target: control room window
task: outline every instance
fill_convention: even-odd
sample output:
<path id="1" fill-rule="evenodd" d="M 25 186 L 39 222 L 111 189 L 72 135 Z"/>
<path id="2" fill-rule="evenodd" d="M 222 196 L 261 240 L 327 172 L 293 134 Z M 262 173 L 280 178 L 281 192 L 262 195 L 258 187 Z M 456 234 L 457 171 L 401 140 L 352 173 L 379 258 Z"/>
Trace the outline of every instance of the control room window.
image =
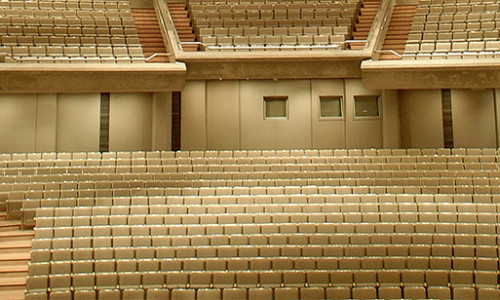
<path id="1" fill-rule="evenodd" d="M 264 96 L 264 119 L 288 119 L 288 96 Z"/>
<path id="2" fill-rule="evenodd" d="M 379 105 L 379 96 L 354 96 L 355 108 L 355 117 L 378 117 L 380 116 Z"/>
<path id="3" fill-rule="evenodd" d="M 342 96 L 321 96 L 319 97 L 320 101 L 320 118 L 322 119 L 333 118 L 341 118 L 342 116 Z"/>

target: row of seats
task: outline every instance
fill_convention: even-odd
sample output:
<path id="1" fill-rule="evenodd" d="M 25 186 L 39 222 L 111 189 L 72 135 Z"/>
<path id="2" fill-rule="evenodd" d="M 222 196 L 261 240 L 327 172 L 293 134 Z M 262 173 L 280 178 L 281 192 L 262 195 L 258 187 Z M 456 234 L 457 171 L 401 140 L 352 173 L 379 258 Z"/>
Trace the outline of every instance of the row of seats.
<path id="1" fill-rule="evenodd" d="M 75 26 L 66 27 L 60 26 L 16 26 L 0 25 L 0 37 L 7 36 L 56 36 L 71 37 L 75 36 L 80 37 L 110 37 L 117 36 L 121 37 L 130 36 L 137 37 L 137 29 L 133 27 L 115 27 Z"/>
<path id="2" fill-rule="evenodd" d="M 198 32 L 202 28 L 225 28 L 231 29 L 231 32 L 241 33 L 239 28 L 241 28 L 248 31 L 250 35 L 257 35 L 257 31 L 261 28 L 274 28 L 278 27 L 282 28 L 299 27 L 330 27 L 339 25 L 351 27 L 351 24 L 346 22 L 345 19 L 341 19 L 336 17 L 324 19 L 304 19 L 284 20 L 286 19 L 279 20 L 275 19 L 263 20 L 242 20 L 226 19 L 222 20 L 218 19 L 197 19 L 193 21 L 195 31 Z"/>
<path id="3" fill-rule="evenodd" d="M 29 9 L 56 10 L 71 10 L 75 9 L 80 10 L 126 10 L 130 9 L 130 5 L 128 1 L 0 1 L 0 8 L 5 9 Z"/>
<path id="4" fill-rule="evenodd" d="M 299 171 L 309 165 L 308 170 L 328 171 L 337 170 L 341 171 L 354 170 L 390 170 L 394 171 L 429 170 L 481 170 L 490 171 L 498 169 L 494 166 L 498 159 L 496 155 L 483 155 L 455 156 L 444 156 L 382 156 L 360 157 L 326 156 L 307 156 L 303 157 L 297 156 L 241 157 L 210 157 L 176 158 L 172 157 L 156 158 L 120 158 L 62 159 L 29 159 L 0 161 L 0 168 L 8 168 L 15 170 L 26 168 L 41 169 L 52 167 L 100 167 L 111 166 L 115 167 L 150 166 L 181 166 L 193 168 L 200 168 L 209 166 L 223 168 L 237 172 L 241 168 L 242 173 L 247 166 L 262 167 L 289 167 L 290 171 Z M 49 174 L 55 172 L 44 172 L 39 173 Z M 461 163 L 463 167 L 456 167 Z"/>
<path id="5" fill-rule="evenodd" d="M 76 46 L 34 46 L 30 47 L 24 46 L 4 46 L 0 48 L 0 53 L 4 53 L 10 56 L 15 62 L 40 63 L 134 63 L 143 63 L 145 60 L 141 47 L 100 47 L 84 46 L 80 47 Z"/>
<path id="6" fill-rule="evenodd" d="M 481 41 L 459 42 L 458 41 L 448 42 L 441 41 L 435 42 L 428 42 L 424 41 L 421 43 L 407 43 L 405 47 L 405 53 L 412 54 L 417 53 L 421 54 L 448 53 L 466 54 L 467 53 L 471 55 L 486 55 L 488 54 L 492 56 L 498 52 L 500 52 L 500 41 Z"/>
<path id="7" fill-rule="evenodd" d="M 242 3 L 224 4 L 190 4 L 188 9 L 192 12 L 201 11 L 217 11 L 221 12 L 226 11 L 255 10 L 264 11 L 268 10 L 279 11 L 285 10 L 290 11 L 298 10 L 302 11 L 325 11 L 341 9 L 357 8 L 359 5 L 359 1 L 352 2 L 334 1 L 336 2 L 296 3 L 283 1 L 280 3 L 271 3 L 267 4 L 263 3 L 257 4 L 246 4 Z"/>
<path id="8" fill-rule="evenodd" d="M 123 216 L 116 216 L 110 219 L 116 225 L 95 225 L 70 227 L 46 228 L 38 228 L 35 235 L 37 239 L 49 239 L 56 238 L 63 239 L 74 238 L 73 244 L 83 247 L 91 247 L 92 241 L 91 237 L 100 237 L 92 243 L 101 247 L 111 247 L 115 244 L 120 245 L 131 242 L 145 246 L 156 245 L 171 246 L 258 245 L 288 245 L 288 243 L 296 245 L 325 245 L 346 243 L 367 245 L 391 243 L 399 245 L 407 245 L 417 242 L 421 244 L 428 243 L 486 246 L 498 246 L 497 238 L 498 230 L 491 223 L 480 226 L 473 224 L 462 224 L 458 226 L 453 223 L 407 223 L 395 221 L 397 223 L 374 223 L 364 226 L 359 226 L 360 223 L 323 223 L 318 225 L 306 223 L 301 224 L 246 224 L 218 226 L 214 224 L 207 224 L 202 226 L 198 224 L 180 225 L 153 224 L 147 225 L 123 225 L 128 219 Z M 75 218 L 73 222 L 85 224 L 86 218 Z M 120 237 L 130 233 L 138 237 L 124 239 Z M 317 229 L 317 233 L 298 233 L 298 229 L 308 232 Z M 496 250 L 488 248 L 487 252 L 491 256 Z M 432 238 L 433 231 L 441 231 Z M 96 223 L 103 218 L 94 218 Z M 464 256 L 475 256 L 473 252 Z M 60 224 L 68 223 L 66 218 Z"/>
<path id="9" fill-rule="evenodd" d="M 336 194 L 320 188 L 320 193 L 308 193 L 304 190 L 301 196 L 299 187 L 297 192 L 286 195 L 267 195 L 260 193 L 253 195 L 237 195 L 238 197 L 227 195 L 215 196 L 216 192 L 209 195 L 195 196 L 185 189 L 176 189 L 164 192 L 168 196 L 155 196 L 109 197 L 67 198 L 61 197 L 50 199 L 43 199 L 45 207 L 104 206 L 151 205 L 161 205 L 166 204 L 176 206 L 175 210 L 184 209 L 185 213 L 189 212 L 191 206 L 205 207 L 216 210 L 226 210 L 226 208 L 216 208 L 221 205 L 231 207 L 236 204 L 247 205 L 272 205 L 276 204 L 283 205 L 301 205 L 314 208 L 314 204 L 369 204 L 373 205 L 382 204 L 424 204 L 436 207 L 438 212 L 481 212 L 485 204 L 499 205 L 500 201 L 500 194 L 486 195 L 471 194 L 467 195 L 397 194 Z M 27 202 L 40 200 L 29 198 Z M 330 190 L 334 192 L 335 188 Z"/>
<path id="10" fill-rule="evenodd" d="M 276 235 L 261 236 L 253 234 L 248 236 L 234 235 L 228 237 L 216 236 L 209 238 L 174 236 L 119 236 L 39 238 L 33 246 L 33 256 L 40 260 L 36 262 L 45 265 L 51 263 L 43 260 L 43 256 L 53 256 L 56 261 L 81 260 L 122 259 L 136 260 L 135 263 L 141 264 L 140 258 L 150 258 L 144 263 L 148 264 L 163 259 L 180 264 L 189 263 L 192 267 L 180 270 L 193 270 L 197 258 L 207 259 L 204 264 L 198 265 L 196 270 L 214 270 L 212 264 L 219 265 L 218 270 L 236 270 L 231 265 L 247 265 L 242 269 L 278 269 L 277 264 L 296 265 L 287 269 L 344 269 L 343 264 L 357 265 L 364 269 L 384 269 L 393 269 L 396 264 L 402 268 L 428 269 L 430 267 L 450 269 L 452 263 L 455 270 L 463 269 L 473 270 L 478 266 L 481 270 L 491 271 L 498 267 L 493 259 L 498 258 L 498 245 L 485 245 L 481 243 L 488 238 L 494 240 L 491 235 L 477 235 L 477 246 L 474 242 L 475 235 L 456 235 L 456 244 L 445 244 L 442 239 L 454 239 L 450 234 L 420 234 L 411 236 L 406 241 L 407 235 L 395 235 L 391 238 L 387 236 L 377 235 L 370 239 L 365 235 L 350 235 L 353 242 L 349 242 L 349 236 L 330 239 L 341 243 L 334 246 L 328 246 L 329 238 L 318 235 L 296 235 L 283 239 Z M 411 238 L 420 245 L 414 245 L 407 243 Z M 254 261 L 255 266 L 249 268 L 250 260 Z M 466 238 L 473 241 L 466 244 Z M 30 275 L 40 275 L 33 271 Z M 53 251 L 48 255 L 46 250 Z M 315 260 L 307 261 L 314 256 Z M 161 256 L 154 257 L 155 253 Z"/>
<path id="11" fill-rule="evenodd" d="M 359 272 L 345 271 L 320 272 L 316 271 L 307 272 L 301 271 L 270 272 L 254 270 L 245 272 L 239 271 L 216 271 L 199 273 L 195 272 L 170 272 L 166 271 L 142 274 L 133 270 L 116 271 L 112 270 L 93 273 L 75 274 L 71 276 L 57 274 L 33 276 L 30 284 L 31 290 L 44 289 L 68 289 L 73 286 L 77 289 L 96 287 L 101 288 L 121 286 L 128 286 L 138 288 L 142 285 L 173 288 L 190 287 L 196 288 L 223 287 L 250 287 L 282 285 L 286 287 L 329 286 L 345 286 L 349 287 L 370 286 L 375 287 L 387 285 L 402 286 L 439 286 L 448 287 L 449 276 L 456 280 L 451 286 L 479 286 L 495 288 L 498 283 L 498 272 L 449 272 L 439 270 L 415 271 L 396 273 L 392 271 L 380 272 L 364 270 Z M 383 283 L 378 283 L 381 278 Z"/>
<path id="12" fill-rule="evenodd" d="M 14 18 L 19 17 L 23 17 L 26 19 L 30 19 L 35 20 L 38 18 L 73 18 L 77 17 L 86 18 L 102 19 L 107 18 L 127 18 L 132 16 L 130 9 L 125 9 L 117 11 L 115 10 L 96 10 L 92 11 L 78 10 L 54 10 L 32 9 L 5 9 L 0 7 L 0 16 Z"/>
<path id="13" fill-rule="evenodd" d="M 73 45 L 92 46 L 98 45 L 101 46 L 112 45 L 117 46 L 124 45 L 122 46 L 129 45 L 140 46 L 140 41 L 138 37 L 131 36 L 123 37 L 118 36 L 110 37 L 97 37 L 87 36 L 83 37 L 77 36 L 65 36 L 67 37 L 59 36 L 11 36 L 7 35 L 2 37 L 1 44 L 9 46 L 23 45 L 26 46 L 46 46 L 50 45 L 55 46 L 69 46 Z"/>
<path id="14" fill-rule="evenodd" d="M 328 35 L 317 35 L 313 36 L 309 35 L 289 36 L 231 36 L 222 36 L 218 37 L 212 36 L 205 36 L 200 39 L 206 51 L 216 50 L 221 51 L 236 51 L 240 50 L 247 51 L 270 50 L 272 51 L 277 50 L 334 50 L 343 49 L 346 38 L 344 34 Z"/>
<path id="15" fill-rule="evenodd" d="M 498 40 L 499 36 L 499 30 L 492 30 L 490 31 L 468 31 L 445 32 L 423 32 L 409 33 L 407 42 L 411 43 L 430 42 L 430 43 L 439 42 L 464 42 L 483 41 L 490 44 L 490 46 L 495 46 L 495 44 Z"/>
<path id="16" fill-rule="evenodd" d="M 495 13 L 499 8 L 499 4 L 494 1 L 489 1 L 482 3 L 453 3 L 431 4 L 427 4 L 424 2 L 420 2 L 416 12 L 418 14 L 431 14 L 454 13 Z"/>
<path id="17" fill-rule="evenodd" d="M 188 0 L 189 5 L 234 5 L 238 4 L 243 5 L 248 5 L 252 4 L 256 5 L 267 4 L 307 4 L 307 3 L 315 5 L 319 3 L 324 3 L 328 5 L 335 3 L 356 3 L 360 0 L 334 0 L 336 1 L 328 0 L 288 0 L 284 1 L 278 0 Z"/>
<path id="18" fill-rule="evenodd" d="M 228 28 L 224 27 L 218 28 L 200 28 L 198 33 L 201 37 L 210 36 L 224 37 L 225 36 L 284 36 L 289 35 L 293 36 L 308 35 L 331 35 L 335 33 L 345 33 L 345 27 L 327 26 L 315 27 L 317 26 L 308 26 L 306 27 L 297 26 L 293 27 L 242 27 Z"/>
<path id="19" fill-rule="evenodd" d="M 135 23 L 133 17 L 126 15 L 128 16 L 114 17 L 105 18 L 107 17 L 94 18 L 92 17 L 42 17 L 20 16 L 8 16 L 0 17 L 0 25 L 13 26 L 48 26 L 67 27 L 71 26 L 100 27 L 135 27 Z"/>
<path id="20" fill-rule="evenodd" d="M 78 237 L 68 237 L 68 233 L 61 230 L 54 231 L 57 237 L 45 238 L 50 235 L 45 232 L 41 233 L 33 245 L 34 255 L 47 256 L 46 250 L 52 251 L 57 257 L 63 256 L 63 262 L 68 257 L 90 259 L 103 259 L 103 253 L 107 253 L 104 258 L 131 259 L 147 258 L 152 259 L 160 259 L 154 256 L 155 250 L 164 258 L 188 258 L 192 260 L 197 257 L 216 258 L 220 256 L 243 260 L 253 257 L 257 258 L 273 256 L 302 257 L 303 261 L 295 257 L 293 260 L 305 262 L 306 257 L 336 257 L 330 263 L 336 266 L 339 257 L 348 256 L 351 261 L 355 257 L 368 261 L 383 261 L 379 258 L 385 259 L 386 267 L 393 270 L 395 264 L 405 268 L 409 256 L 422 257 L 428 262 L 428 256 L 453 257 L 456 269 L 475 269 L 476 262 L 463 258 L 498 258 L 498 247 L 494 234 L 431 234 L 423 233 L 410 235 L 393 233 L 392 237 L 387 234 L 339 234 L 330 238 L 326 235 L 311 235 L 306 234 L 283 236 L 276 234 L 260 235 L 256 234 L 227 236 L 215 234 L 211 237 L 189 236 L 140 236 L 140 227 L 125 228 L 113 227 L 121 230 L 122 234 L 129 232 L 136 233 L 136 237 L 122 235 L 89 237 L 89 234 L 82 234 Z M 484 263 L 492 260 L 479 260 L 481 267 L 490 270 L 493 265 Z M 335 246 L 329 245 L 330 240 L 338 242 Z M 386 255 L 396 256 L 390 259 Z M 42 257 L 39 262 L 44 263 Z M 166 229 L 163 234 L 169 233 Z"/>
<path id="21" fill-rule="evenodd" d="M 83 160 L 87 159 L 138 158 L 199 158 L 204 157 L 211 158 L 265 157 L 284 157 L 289 156 L 293 157 L 342 156 L 356 157 L 365 156 L 369 157 L 374 156 L 389 156 L 393 157 L 406 156 L 443 156 L 450 155 L 469 156 L 467 155 L 480 156 L 485 155 L 490 156 L 494 156 L 498 154 L 497 149 L 491 148 L 455 148 L 451 149 L 445 148 L 425 148 L 423 149 L 326 149 L 266 150 L 223 150 L 219 151 L 215 150 L 199 151 L 137 151 L 129 152 L 125 151 L 95 152 L 80 152 L 70 153 L 66 152 L 28 153 L 4 153 L 0 154 L 0 161 L 19 160 L 39 160 L 74 159 Z"/>
<path id="22" fill-rule="evenodd" d="M 365 287 L 329 287 L 325 288 L 313 287 L 294 288 L 290 287 L 264 288 L 203 288 L 198 289 L 192 288 L 150 288 L 138 289 L 134 288 L 110 289 L 80 289 L 73 291 L 54 291 L 51 295 L 56 299 L 75 299 L 80 300 L 100 298 L 114 300 L 127 299 L 131 300 L 142 299 L 184 299 L 230 300 L 235 299 L 266 300 L 276 299 L 280 300 L 305 299 L 373 299 L 377 298 L 384 299 L 397 299 L 404 298 L 413 299 L 440 298 L 449 299 L 453 298 L 462 299 L 496 299 L 500 297 L 498 289 L 483 287 L 455 287 L 451 288 L 430 286 L 432 287 L 414 286 L 403 287 L 397 286 Z M 37 300 L 46 299 L 46 293 L 31 292 L 26 295 L 26 300 Z"/>
<path id="23" fill-rule="evenodd" d="M 306 19 L 315 19 L 319 20 L 330 19 L 340 19 L 341 24 L 350 25 L 354 22 L 356 11 L 340 10 L 333 11 L 313 12 L 315 11 L 306 12 L 297 10 L 293 12 L 289 11 L 285 11 L 283 14 L 279 14 L 275 11 L 264 11 L 260 10 L 250 11 L 227 11 L 223 12 L 199 11 L 193 11 L 191 14 L 194 20 L 205 19 L 219 19 L 223 20 L 227 19 L 242 20 L 283 20 Z"/>

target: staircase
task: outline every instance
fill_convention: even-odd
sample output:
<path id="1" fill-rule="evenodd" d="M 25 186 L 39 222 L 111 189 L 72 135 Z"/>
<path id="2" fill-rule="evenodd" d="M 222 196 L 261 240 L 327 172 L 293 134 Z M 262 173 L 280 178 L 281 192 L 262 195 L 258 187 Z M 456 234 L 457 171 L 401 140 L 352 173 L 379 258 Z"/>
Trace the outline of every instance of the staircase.
<path id="1" fill-rule="evenodd" d="M 196 38 L 191 22 L 187 8 L 187 5 L 184 3 L 173 3 L 169 2 L 168 5 L 169 10 L 180 40 L 182 42 L 195 42 Z M 183 44 L 182 46 L 184 51 L 199 51 L 199 45 L 193 44 Z"/>
<path id="2" fill-rule="evenodd" d="M 20 230 L 20 221 L 5 221 L 5 211 L 0 212 L 0 299 L 25 299 L 26 280 L 28 273 L 28 266 L 30 259 L 30 254 L 34 232 L 31 230 Z"/>
<path id="3" fill-rule="evenodd" d="M 355 28 L 353 34 L 353 40 L 367 40 L 369 32 L 380 5 L 380 1 L 376 0 L 369 0 L 367 1 L 363 1 Z M 350 49 L 355 50 L 363 50 L 365 46 L 366 42 L 351 42 L 350 45 Z"/>
<path id="4" fill-rule="evenodd" d="M 158 21 L 155 10 L 151 8 L 142 8 L 138 9 L 132 9 L 133 16 L 137 27 L 139 37 L 145 57 L 147 58 L 157 53 L 161 53 L 164 55 L 159 55 L 147 61 L 149 62 L 156 63 L 166 63 L 170 62 L 168 56 L 164 54 L 167 53 Z"/>
<path id="5" fill-rule="evenodd" d="M 385 50 L 393 50 L 399 54 L 403 54 L 409 31 L 410 31 L 414 16 L 416 12 L 416 5 L 396 5 L 394 8 L 390 23 L 389 24 L 382 49 Z M 394 54 L 390 53 L 381 53 L 379 60 L 387 60 L 402 59 Z"/>

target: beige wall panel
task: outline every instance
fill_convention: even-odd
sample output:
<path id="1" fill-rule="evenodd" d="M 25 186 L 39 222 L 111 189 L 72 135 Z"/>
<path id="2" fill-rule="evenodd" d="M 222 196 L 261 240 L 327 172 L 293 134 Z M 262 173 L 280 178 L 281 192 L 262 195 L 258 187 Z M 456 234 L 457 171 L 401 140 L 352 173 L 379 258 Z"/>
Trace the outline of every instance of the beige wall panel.
<path id="1" fill-rule="evenodd" d="M 399 148 L 401 147 L 400 132 L 401 132 L 400 127 L 399 96 L 397 91 L 393 90 L 383 90 L 382 95 L 383 100 L 382 103 L 383 129 L 383 147 L 390 149 Z"/>
<path id="2" fill-rule="evenodd" d="M 496 142 L 494 93 L 493 90 L 452 90 L 451 95 L 454 147 L 497 147 Z"/>
<path id="3" fill-rule="evenodd" d="M 345 102 L 344 95 L 343 80 L 339 79 L 335 80 L 312 80 L 311 85 L 312 99 L 311 103 L 312 107 L 312 117 L 313 141 L 312 148 L 324 149 L 331 148 L 345 148 L 345 107 L 344 103 L 342 104 L 343 112 L 343 117 L 336 119 L 320 119 L 320 96 L 342 96 L 344 102 Z"/>
<path id="4" fill-rule="evenodd" d="M 377 118 L 355 118 L 354 109 L 354 96 L 369 95 L 380 95 L 380 91 L 376 90 L 369 90 L 364 87 L 360 79 L 345 79 L 346 107 L 346 144 L 347 148 L 382 148 L 383 144 L 382 121 L 383 115 Z M 383 101 L 382 96 L 379 101 Z"/>
<path id="5" fill-rule="evenodd" d="M 241 149 L 277 149 L 308 148 L 312 147 L 311 120 L 311 108 L 310 81 L 306 80 L 282 80 L 278 81 L 242 81 L 240 86 L 241 92 Z M 287 120 L 264 120 L 264 113 L 263 96 L 272 96 L 275 95 L 288 95 L 289 117 Z"/>
<path id="6" fill-rule="evenodd" d="M 441 90 L 403 90 L 399 92 L 400 102 L 401 141 L 402 148 L 438 148 L 444 146 L 443 122 L 442 115 L 442 109 Z"/>
<path id="7" fill-rule="evenodd" d="M 500 89 L 496 89 L 495 92 L 495 96 L 496 106 L 495 104 L 496 110 L 496 137 L 497 147 L 499 147 L 500 145 L 500 131 L 498 125 L 499 127 L 500 121 Z"/>
<path id="8" fill-rule="evenodd" d="M 100 94 L 83 94 L 65 95 L 58 95 L 57 124 L 57 152 L 86 151 L 99 151 L 99 145 L 100 109 Z"/>
<path id="9" fill-rule="evenodd" d="M 205 81 L 187 81 L 181 96 L 181 150 L 205 150 L 207 146 L 206 145 L 206 85 Z"/>
<path id="10" fill-rule="evenodd" d="M 12 153 L 13 152 L 35 152 L 36 116 L 37 96 L 33 94 L 34 95 L 0 95 L 0 152 Z"/>
<path id="11" fill-rule="evenodd" d="M 110 101 L 109 140 L 109 151 L 116 151 L 150 150 L 152 138 L 152 93 L 131 93 L 129 94 L 110 94 Z"/>
<path id="12" fill-rule="evenodd" d="M 38 98 L 36 133 L 36 152 L 50 152 L 56 150 L 57 138 L 56 134 L 57 132 L 57 100 L 58 98 L 56 94 L 40 94 L 36 97 Z"/>
<path id="13" fill-rule="evenodd" d="M 155 93 L 153 96 L 153 133 L 152 150 L 171 150 L 172 130 L 172 100 L 171 93 Z"/>
<path id="14" fill-rule="evenodd" d="M 239 86 L 239 81 L 207 81 L 207 149 L 219 150 L 228 149 L 240 149 L 240 121 Z"/>

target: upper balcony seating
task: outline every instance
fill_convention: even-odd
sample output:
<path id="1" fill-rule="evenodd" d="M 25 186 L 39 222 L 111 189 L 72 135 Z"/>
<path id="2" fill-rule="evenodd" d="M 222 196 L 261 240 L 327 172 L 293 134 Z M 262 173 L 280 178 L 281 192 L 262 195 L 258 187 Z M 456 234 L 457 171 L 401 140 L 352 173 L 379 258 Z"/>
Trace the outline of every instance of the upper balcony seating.
<path id="1" fill-rule="evenodd" d="M 51 63 L 58 62 L 84 62 L 99 63 L 144 62 L 144 57 L 138 37 L 137 30 L 128 1 L 103 1 L 87 2 L 73 1 L 69 2 L 57 1 L 35 1 L 31 2 L 17 1 L 0 1 L 0 53 L 7 56 L 6 61 Z"/>
<path id="2" fill-rule="evenodd" d="M 226 51 L 298 50 L 318 50 L 345 49 L 345 40 L 352 38 L 352 28 L 356 21 L 361 2 L 356 0 L 354 1 L 343 1 L 327 2 L 311 1 L 299 3 L 290 1 L 272 2 L 229 2 L 208 4 L 194 1 L 189 1 L 189 10 L 193 25 L 199 41 L 203 44 L 205 50 Z"/>
<path id="3" fill-rule="evenodd" d="M 420 1 L 405 48 L 403 59 L 444 59 L 495 58 L 500 57 L 499 50 L 500 10 L 497 1 L 483 1 L 475 3 L 447 1 L 432 1 Z"/>

